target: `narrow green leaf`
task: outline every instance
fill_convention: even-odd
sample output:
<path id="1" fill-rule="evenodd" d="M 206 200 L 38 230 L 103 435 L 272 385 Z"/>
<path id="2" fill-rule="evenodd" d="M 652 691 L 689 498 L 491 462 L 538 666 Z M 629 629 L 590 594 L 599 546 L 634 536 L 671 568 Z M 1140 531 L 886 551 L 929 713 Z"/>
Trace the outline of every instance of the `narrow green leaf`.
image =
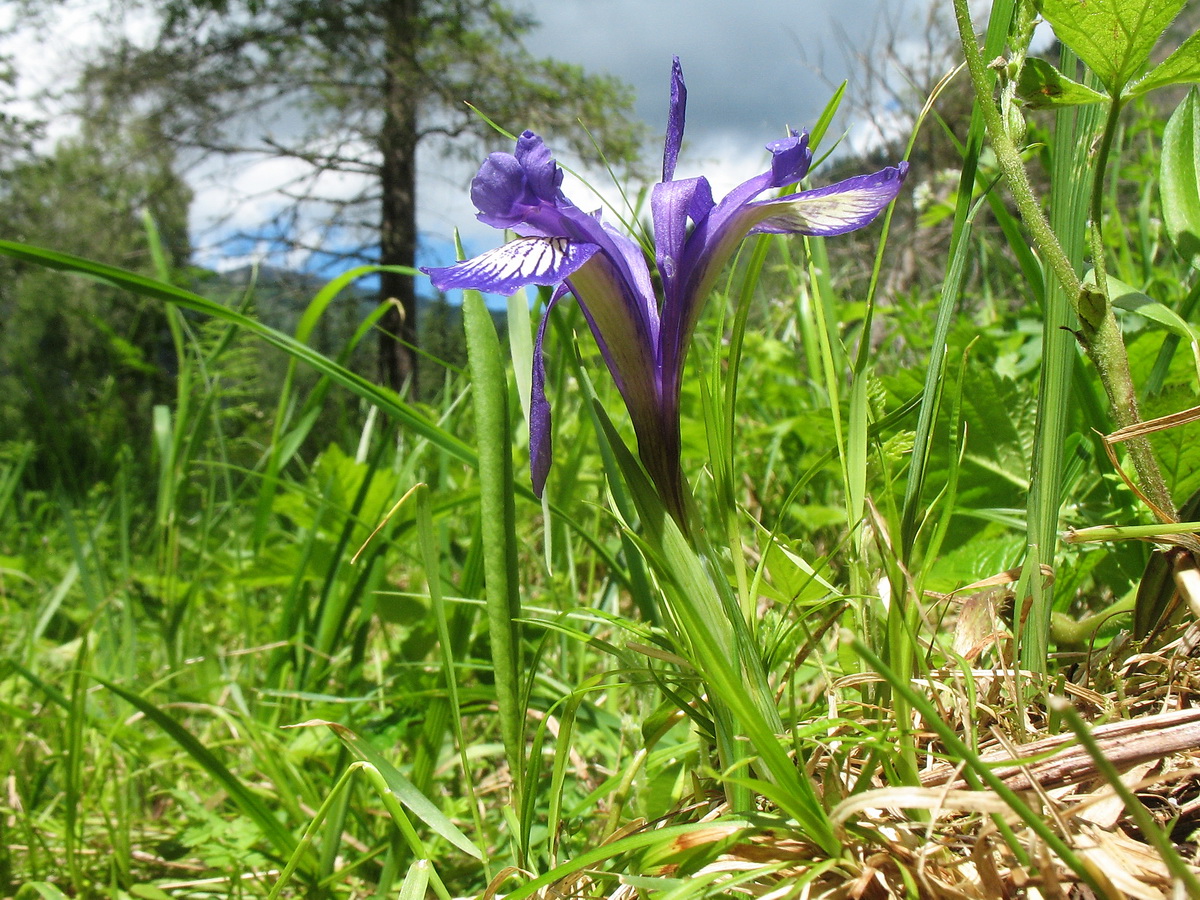
<path id="1" fill-rule="evenodd" d="M 806 774 L 785 752 L 778 738 L 782 728 L 760 661 L 741 638 L 748 632 L 737 628 L 739 613 L 734 602 L 723 603 L 714 578 L 701 558 L 669 514 L 642 467 L 622 442 L 600 406 L 594 403 L 641 518 L 643 543 L 669 588 L 667 592 L 679 629 L 691 646 L 685 650 L 694 669 L 703 676 L 716 710 L 725 713 L 718 723 L 718 745 L 723 725 L 736 729 L 735 734 L 744 737 L 749 746 L 742 750 L 740 739 L 727 747 L 723 765 L 746 756 L 746 748 L 759 756 L 764 773 L 780 787 L 780 806 L 796 819 L 801 829 L 827 852 L 834 852 L 838 844 L 827 816 Z"/>
<path id="2" fill-rule="evenodd" d="M 977 785 L 982 782 L 1009 805 L 1015 814 L 1069 867 L 1088 885 L 1095 887 L 1096 883 L 1091 870 L 1073 850 L 1065 843 L 1045 817 L 1033 809 L 1014 791 L 965 743 L 928 698 L 913 689 L 909 680 L 898 676 L 875 654 L 858 639 L 854 637 L 852 644 L 854 651 L 920 714 L 926 726 L 940 737 L 949 757 L 964 764 L 964 774 Z"/>
<path id="3" fill-rule="evenodd" d="M 529 881 L 507 894 L 507 900 L 524 900 L 541 894 L 542 889 L 563 881 L 572 874 L 592 868 L 607 860 L 635 850 L 651 847 L 671 847 L 673 842 L 705 829 L 725 829 L 730 837 L 753 826 L 750 820 L 728 817 L 709 822 L 702 822 L 636 831 L 628 836 L 608 843 L 604 843 L 576 855 L 569 861 L 550 870 L 538 877 Z"/>
<path id="4" fill-rule="evenodd" d="M 421 859 L 412 863 L 399 891 L 398 900 L 422 900 L 426 897 L 430 878 L 430 864 L 428 860 Z"/>
<path id="5" fill-rule="evenodd" d="M 820 115 L 810 130 L 810 146 L 815 148 L 820 142 L 840 107 L 848 83 L 844 80 L 836 89 Z"/>
<path id="6" fill-rule="evenodd" d="M 416 504 L 417 537 L 425 570 L 430 601 L 436 623 L 439 642 L 439 649 L 446 687 L 452 729 L 459 752 L 459 759 L 466 782 L 477 833 L 484 834 L 484 829 L 474 783 L 470 776 L 471 769 L 467 751 L 467 740 L 462 728 L 462 716 L 455 665 L 456 655 L 466 647 L 457 647 L 451 632 L 441 585 L 441 568 L 439 551 L 432 513 L 430 491 L 426 485 L 418 485 L 415 496 Z M 490 879 L 489 861 L 483 858 L 486 873 Z"/>
<path id="7" fill-rule="evenodd" d="M 508 329 L 508 340 L 514 375 L 524 418 L 528 421 L 530 414 L 532 387 L 533 342 L 529 302 L 525 290 L 515 292 L 509 299 L 507 311 Z"/>
<path id="8" fill-rule="evenodd" d="M 1037 109 L 1060 106 L 1073 106 L 1100 102 L 1106 99 L 1104 95 L 1065 76 L 1049 63 L 1041 59 L 1030 57 L 1023 66 L 1017 87 L 1017 93 L 1026 106 Z"/>
<path id="9" fill-rule="evenodd" d="M 1061 506 L 1065 447 L 1073 406 L 1079 401 L 1072 384 L 1078 350 L 1071 329 L 1078 327 L 1070 299 L 1049 265 L 1043 262 L 1042 365 L 1039 378 L 1037 416 L 1027 505 L 1028 554 L 1024 566 L 1025 571 L 1038 573 L 1040 564 L 1053 564 L 1058 543 L 1058 523 Z M 1076 270 L 1080 271 L 1084 252 L 1089 192 L 1091 159 L 1088 150 L 1101 122 L 1103 107 L 1057 108 L 1051 147 L 1050 225 Z M 1019 634 L 1022 667 L 1041 674 L 1046 672 L 1053 591 L 1041 589 L 1041 581 L 1035 579 L 1030 611 Z M 1075 61 L 1065 50 L 1064 68 L 1071 70 Z M 1017 594 L 1023 604 L 1027 596 L 1023 582 Z"/>
<path id="10" fill-rule="evenodd" d="M 951 325 L 958 313 L 958 304 L 968 257 L 972 249 L 971 232 L 976 210 L 972 205 L 985 133 L 982 109 L 974 104 L 966 144 L 962 148 L 963 163 L 959 178 L 949 253 L 949 261 L 939 300 L 932 346 L 927 355 L 929 362 L 924 383 L 901 516 L 900 555 L 905 564 L 911 563 L 919 523 L 923 513 L 921 503 L 933 441 L 933 430 L 941 403 L 948 336 Z M 1003 47 L 1010 30 L 1014 9 L 1012 0 L 993 3 L 983 49 L 988 58 L 993 58 Z M 1014 226 L 1011 230 L 1015 238 L 1018 232 Z M 1006 219 L 999 217 L 1002 227 Z"/>
<path id="11" fill-rule="evenodd" d="M 484 549 L 484 570 L 487 616 L 501 730 L 515 790 L 519 794 L 524 768 L 524 751 L 519 626 L 520 592 L 515 525 L 515 510 L 511 432 L 508 407 L 508 379 L 494 323 L 479 292 L 464 292 L 463 313 L 478 441 L 481 525 Z"/>
<path id="12" fill-rule="evenodd" d="M 15 900 L 36 900 L 40 898 L 44 900 L 68 900 L 67 896 L 58 888 L 47 882 L 26 882 L 16 891 Z"/>
<path id="13" fill-rule="evenodd" d="M 482 859 L 482 854 L 472 841 L 465 835 L 423 794 L 402 774 L 368 741 L 345 726 L 334 722 L 323 721 L 306 723 L 327 725 L 358 760 L 371 764 L 382 776 L 391 792 L 404 806 L 433 831 L 464 852 L 476 859 Z"/>
<path id="14" fill-rule="evenodd" d="M 1193 87 L 1184 100 L 1171 116 L 1164 131 L 1160 181 L 1164 223 L 1171 240 L 1179 253 L 1194 265 L 1200 263 L 1200 89 Z"/>
<path id="15" fill-rule="evenodd" d="M 1141 79 L 1129 86 L 1125 94 L 1130 97 L 1141 95 L 1153 90 L 1170 85 L 1192 83 L 1200 81 L 1200 32 L 1196 32 L 1188 38 L 1166 59 Z"/>
<path id="16" fill-rule="evenodd" d="M 1141 69 L 1158 39 L 1188 0 L 1044 0 L 1041 13 L 1051 24 L 1057 37 L 1079 57 L 1100 79 L 1110 94 L 1116 98 L 1134 75 Z"/>
<path id="17" fill-rule="evenodd" d="M 1190 897 L 1200 896 L 1200 882 L 1193 869 L 1182 858 L 1168 833 L 1123 778 L 1124 773 L 1110 759 L 1080 715 L 1065 697 L 1055 695 L 1051 700 L 1051 708 L 1062 715 L 1093 762 L 1097 771 L 1123 803 L 1125 809 L 1148 843 L 1155 847 L 1161 860 L 1171 873 L 1175 886 L 1183 888 Z"/>

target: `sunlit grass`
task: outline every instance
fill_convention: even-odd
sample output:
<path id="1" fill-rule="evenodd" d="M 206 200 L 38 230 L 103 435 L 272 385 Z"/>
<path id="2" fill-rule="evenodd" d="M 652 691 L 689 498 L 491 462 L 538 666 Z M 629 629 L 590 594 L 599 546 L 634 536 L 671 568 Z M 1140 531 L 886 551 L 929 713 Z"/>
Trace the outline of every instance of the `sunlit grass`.
<path id="1" fill-rule="evenodd" d="M 943 199 L 949 229 L 938 292 L 884 288 L 887 261 L 908 236 L 895 225 L 874 234 L 867 282 L 845 278 L 835 244 L 762 235 L 748 242 L 699 328 L 684 387 L 683 455 L 694 534 L 669 514 L 634 454 L 628 421 L 579 310 L 565 305 L 553 315 L 548 346 L 558 455 L 544 501 L 534 498 L 527 477 L 530 335 L 548 294 L 515 300 L 497 317 L 474 295 L 465 301 L 467 370 L 451 369 L 432 403 L 405 400 L 346 367 L 370 320 L 334 360 L 308 343 L 355 271 L 318 293 L 291 336 L 169 283 L 7 241 L 0 250 L 17 259 L 103 280 L 167 304 L 178 369 L 175 399 L 154 412 L 152 472 L 128 463 L 86 497 L 34 490 L 24 480 L 36 446 L 4 446 L 0 463 L 0 707 L 8 725 L 0 742 L 0 885 L 17 897 L 101 896 L 511 896 L 615 895 L 1014 896 L 1031 883 L 1059 897 L 1083 883 L 1099 897 L 1194 883 L 1194 788 L 1150 746 L 1184 749 L 1174 698 L 1195 676 L 1184 622 L 1145 648 L 1127 639 L 1147 552 L 1136 542 L 1082 548 L 1058 540 L 1064 524 L 1122 537 L 1145 511 L 1094 435 L 1106 422 L 1100 384 L 1078 358 L 1068 300 L 1030 253 L 1018 221 L 1003 203 L 977 116 L 969 124 L 958 185 Z M 1143 188 L 1138 213 L 1114 220 L 1109 271 L 1187 314 L 1196 300 L 1195 272 L 1156 235 L 1153 191 Z M 1047 138 L 1051 222 L 1081 267 L 1084 255 L 1086 138 L 1099 121 L 1059 111 Z M 1134 378 L 1165 406 L 1193 397 L 1191 354 L 1168 351 L 1187 325 L 1130 314 L 1127 339 Z M 247 334 L 289 357 L 278 400 L 251 441 L 232 436 L 228 416 Z M 1167 431 L 1158 453 L 1176 491 L 1192 492 L 1200 463 L 1194 444 Z M 1055 770 L 1050 752 L 1002 767 L 1023 745 L 1081 734 L 1070 772 Z M 989 59 L 1003 49 L 1013 4 L 996 3 L 984 46 Z M 1005 304 L 989 293 L 995 263 L 1030 277 Z M 344 412 L 336 439 L 314 449 L 309 438 L 326 408 Z M 1142 768 L 1122 784 L 1109 759 L 1133 745 Z M 1135 174 L 1152 166 L 1153 139 L 1123 162 Z M 1146 735 L 1095 730 L 1124 720 L 1148 722 Z M 297 389 L 297 366 L 320 373 L 314 388 Z M 1089 813 L 1111 792 L 1128 811 Z"/>

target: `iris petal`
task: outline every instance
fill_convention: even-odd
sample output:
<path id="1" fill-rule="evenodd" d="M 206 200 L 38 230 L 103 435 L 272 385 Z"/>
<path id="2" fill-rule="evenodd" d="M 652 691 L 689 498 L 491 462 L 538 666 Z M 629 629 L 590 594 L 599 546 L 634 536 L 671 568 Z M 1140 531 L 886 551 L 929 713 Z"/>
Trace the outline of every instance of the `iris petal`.
<path id="1" fill-rule="evenodd" d="M 870 175 L 857 176 L 824 188 L 801 192 L 792 196 L 750 204 L 758 221 L 750 233 L 796 233 L 817 236 L 838 235 L 861 228 L 870 223 L 898 194 L 909 166 L 903 161 L 898 167 L 889 167 Z"/>
<path id="2" fill-rule="evenodd" d="M 672 182 L 684 132 L 686 103 L 687 94 L 679 58 L 673 56 L 670 95 L 670 101 L 664 150 L 663 167 L 663 182 Z"/>
<path id="3" fill-rule="evenodd" d="M 514 240 L 500 247 L 449 267 L 437 268 L 421 267 L 438 290 L 471 289 L 489 293 L 510 295 L 520 288 L 531 284 L 551 285 L 560 283 L 584 265 L 600 248 L 595 244 L 575 242 L 559 237 L 527 237 Z"/>
<path id="4" fill-rule="evenodd" d="M 812 152 L 808 147 L 809 138 L 807 132 L 799 133 L 792 130 L 789 137 L 772 142 L 765 147 L 772 153 L 771 172 L 773 187 L 784 187 L 798 182 L 806 176 L 812 160 Z"/>
<path id="5" fill-rule="evenodd" d="M 565 286 L 555 292 L 547 306 L 539 326 L 533 352 L 532 379 L 529 423 L 530 429 L 530 470 L 533 492 L 541 498 L 553 459 L 551 407 L 546 396 L 543 345 L 550 312 L 567 291 Z"/>
<path id="6" fill-rule="evenodd" d="M 519 240 L 451 267 L 424 270 L 439 289 L 470 288 L 508 295 L 525 284 L 558 285 L 546 313 L 569 291 L 576 298 L 631 416 L 641 458 L 673 515 L 682 522 L 686 515 L 679 458 L 679 406 L 683 367 L 700 308 L 722 269 L 747 235 L 760 232 L 836 235 L 870 223 L 897 195 L 907 171 L 907 163 L 820 189 L 772 200 L 756 200 L 764 191 L 796 184 L 805 177 L 813 159 L 807 134 L 794 131 L 766 146 L 772 155 L 770 169 L 740 184 L 716 204 L 705 178 L 673 180 L 684 133 L 687 94 L 678 57 L 673 59 L 662 175 L 651 196 L 657 268 L 661 277 L 662 295 L 656 297 L 642 246 L 574 206 L 561 191 L 563 175 L 541 138 L 529 130 L 521 135 L 512 154 L 491 154 L 471 185 L 480 221 L 517 232 Z M 541 495 L 551 464 L 551 410 L 546 394 L 543 346 L 548 318 L 542 317 L 534 348 L 530 430 L 531 475 L 535 491 Z"/>
<path id="7" fill-rule="evenodd" d="M 486 224 L 499 228 L 507 228 L 521 219 L 523 209 L 528 202 L 523 170 L 517 159 L 511 154 L 497 152 L 490 154 L 481 166 L 471 185 L 471 200 L 479 211 L 478 218 Z"/>
<path id="8" fill-rule="evenodd" d="M 526 130 L 518 139 L 515 151 L 515 157 L 522 166 L 528 186 L 538 200 L 547 203 L 555 203 L 559 197 L 559 190 L 563 177 L 563 173 L 556 164 L 552 154 L 538 135 L 531 131 Z"/>

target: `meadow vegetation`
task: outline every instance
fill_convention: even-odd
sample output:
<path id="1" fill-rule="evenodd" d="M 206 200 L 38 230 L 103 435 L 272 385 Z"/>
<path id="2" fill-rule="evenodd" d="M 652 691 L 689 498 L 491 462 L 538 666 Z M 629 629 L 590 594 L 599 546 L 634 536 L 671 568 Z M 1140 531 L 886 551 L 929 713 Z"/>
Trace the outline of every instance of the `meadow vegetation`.
<path id="1" fill-rule="evenodd" d="M 22 371 L 0 368 L 8 433 L 0 462 L 0 895 L 27 898 L 503 896 L 1021 897 L 1200 897 L 1200 718 L 1194 710 L 1200 471 L 1200 329 L 1200 90 L 1200 39 L 1154 48 L 1184 2 L 1096 0 L 1093 21 L 1065 0 L 1039 4 L 1065 46 L 1053 63 L 1025 56 L 1036 16 L 1032 3 L 996 0 L 979 46 L 960 0 L 964 65 L 926 90 L 909 134 L 882 159 L 911 161 L 904 193 L 872 227 L 843 238 L 752 235 L 722 275 L 699 322 L 681 386 L 681 458 L 688 497 L 681 517 L 642 468 L 629 416 L 579 307 L 563 301 L 548 319 L 545 360 L 556 457 L 542 498 L 535 497 L 527 470 L 535 331 L 552 290 L 532 288 L 492 311 L 472 292 L 427 337 L 419 398 L 378 386 L 362 356 L 386 307 L 346 325 L 366 265 L 323 285 L 284 330 L 255 316 L 256 286 L 211 298 L 149 214 L 136 222 L 144 256 L 124 268 L 89 260 L 86 248 L 3 241 L 6 311 L 42 302 L 113 310 L 102 355 L 76 361 L 103 385 L 78 383 L 64 334 L 27 347 L 0 332 L 46 380 L 41 401 L 18 406 Z M 120 353 L 119 337 L 150 316 L 165 328 L 162 359 Z M 839 90 L 811 132 L 818 160 L 832 145 Z M 80 421 L 38 420 L 53 408 Z M 942 118 L 939 97 L 964 116 Z"/>

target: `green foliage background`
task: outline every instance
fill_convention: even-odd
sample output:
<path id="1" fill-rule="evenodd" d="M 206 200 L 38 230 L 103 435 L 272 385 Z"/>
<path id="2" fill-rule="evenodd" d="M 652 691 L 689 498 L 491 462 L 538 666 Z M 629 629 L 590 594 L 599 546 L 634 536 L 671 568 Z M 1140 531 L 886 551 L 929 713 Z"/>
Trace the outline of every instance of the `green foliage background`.
<path id="1" fill-rule="evenodd" d="M 835 867 L 854 873 L 866 829 L 830 824 L 837 803 L 876 784 L 913 784 L 929 729 L 957 721 L 962 750 L 940 732 L 936 751 L 965 764 L 990 725 L 1019 735 L 1045 709 L 1019 686 L 967 704 L 974 671 L 1017 663 L 1012 612 L 986 621 L 1000 636 L 965 660 L 955 590 L 1021 566 L 1031 537 L 1030 495 L 1051 298 L 987 150 L 976 153 L 977 176 L 959 184 L 973 107 L 965 84 L 951 82 L 909 153 L 915 175 L 891 220 L 838 243 L 761 236 L 749 242 L 701 324 L 684 389 L 683 461 L 695 491 L 712 570 L 663 552 L 677 535 L 647 514 L 622 405 L 578 308 L 554 314 L 546 347 L 558 453 L 544 504 L 527 488 L 527 405 L 532 332 L 549 294 L 517 298 L 503 312 L 436 302 L 424 307 L 422 394 L 406 398 L 374 383 L 373 334 L 382 310 L 353 285 L 370 267 L 325 285 L 278 270 L 219 277 L 188 267 L 187 192 L 157 134 L 140 126 L 84 132 L 43 159 L 14 148 L 3 162 L 0 290 L 0 713 L 9 721 L 0 740 L 0 894 L 157 898 L 209 892 L 243 896 L 481 895 L 491 880 L 523 897 L 574 867 L 608 865 L 630 883 L 684 898 L 725 889 L 692 874 L 733 844 L 700 832 L 696 810 L 750 795 L 779 817 L 723 818 L 734 827 L 799 842 L 810 859 L 845 841 Z M 1160 215 L 1164 123 L 1174 106 L 1132 95 L 1115 131 L 1102 246 L 1109 275 L 1185 320 L 1196 309 L 1196 265 Z M 1129 542 L 1052 547 L 1047 666 L 1052 682 L 1117 693 L 1110 668 L 1078 665 L 1084 651 L 1121 651 L 1150 547 Z M 1061 482 L 1049 530 L 1147 521 L 1147 511 L 1103 452 L 1109 417 L 1103 388 L 1072 339 L 1061 419 Z M 776 765 L 719 772 L 720 681 L 690 661 L 719 630 L 679 618 L 705 590 L 740 603 L 760 668 L 741 688 L 751 708 L 770 696 Z M 1152 303 L 1117 309 L 1145 418 L 1195 405 L 1198 371 L 1177 324 Z M 1033 182 L 1053 197 L 1065 153 L 1060 113 L 1021 106 Z M 1178 506 L 1200 487 L 1195 423 L 1154 435 L 1153 449 Z M 913 698 L 912 685 L 961 673 L 965 694 Z M 838 160 L 821 180 L 877 166 L 873 158 Z M 957 293 L 948 288 L 951 248 L 963 270 Z M 916 455 L 924 459 L 924 489 L 910 491 Z M 906 148 L 877 151 L 890 163 Z"/>

